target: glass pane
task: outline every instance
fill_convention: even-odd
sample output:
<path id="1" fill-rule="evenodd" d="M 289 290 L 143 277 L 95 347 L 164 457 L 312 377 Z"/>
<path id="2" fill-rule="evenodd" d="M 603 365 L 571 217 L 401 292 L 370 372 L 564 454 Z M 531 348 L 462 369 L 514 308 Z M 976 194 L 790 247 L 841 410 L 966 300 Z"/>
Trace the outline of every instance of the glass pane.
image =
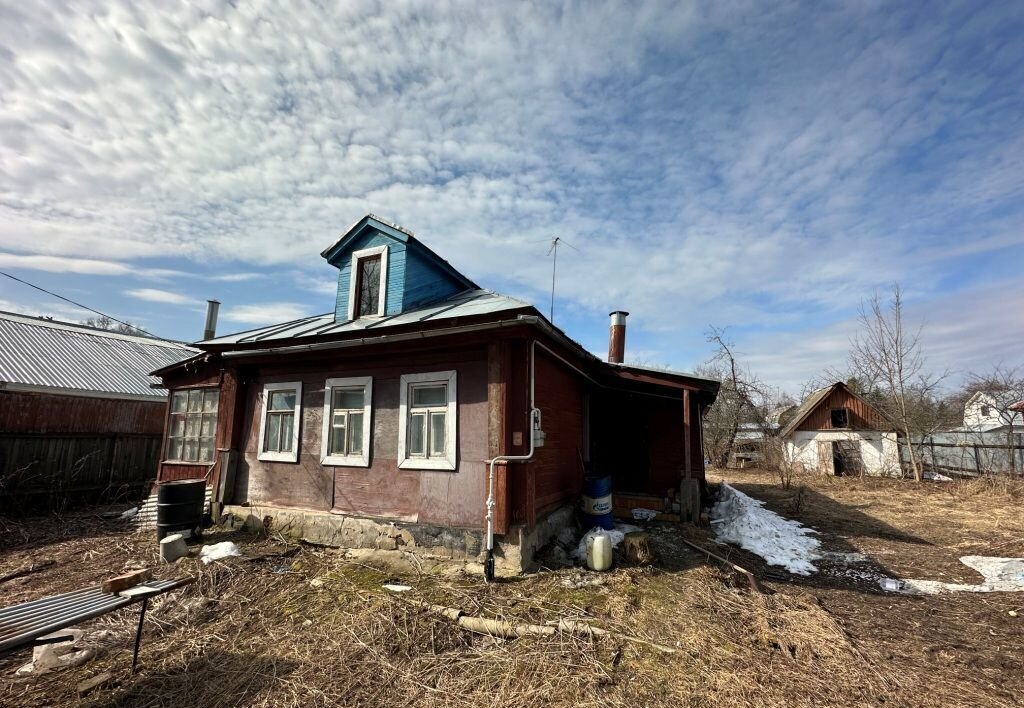
<path id="1" fill-rule="evenodd" d="M 280 451 L 285 452 L 291 452 L 293 448 L 292 442 L 294 417 L 293 415 L 284 414 L 280 416 L 281 422 L 280 426 L 281 432 L 281 442 Z"/>
<path id="2" fill-rule="evenodd" d="M 180 437 L 184 435 L 185 429 L 185 416 L 181 415 L 176 415 L 171 418 L 169 435 L 175 437 Z"/>
<path id="3" fill-rule="evenodd" d="M 431 456 L 443 456 L 445 451 L 446 417 L 446 413 L 430 413 L 430 448 Z"/>
<path id="4" fill-rule="evenodd" d="M 380 281 L 381 259 L 379 255 L 358 260 L 358 271 L 358 316 L 374 315 L 378 312 L 380 293 Z"/>
<path id="5" fill-rule="evenodd" d="M 331 437 L 330 444 L 330 450 L 331 454 L 345 454 L 345 449 L 344 445 L 346 436 L 346 415 L 343 411 L 342 413 L 336 413 L 333 418 L 333 424 L 330 433 Z"/>
<path id="6" fill-rule="evenodd" d="M 419 386 L 413 388 L 413 406 L 428 406 L 447 405 L 446 384 L 441 385 Z"/>
<path id="7" fill-rule="evenodd" d="M 203 410 L 206 412 L 216 412 L 218 409 L 219 395 L 219 391 L 214 390 L 205 392 Z"/>
<path id="8" fill-rule="evenodd" d="M 185 412 L 187 405 L 188 393 L 184 391 L 174 392 L 172 396 L 172 412 Z"/>
<path id="9" fill-rule="evenodd" d="M 265 445 L 265 451 L 275 451 L 279 450 L 280 438 L 280 430 L 281 420 L 279 415 L 268 415 Z"/>
<path id="10" fill-rule="evenodd" d="M 168 440 L 168 446 L 167 459 L 172 460 L 182 460 L 183 440 L 180 438 Z"/>
<path id="11" fill-rule="evenodd" d="M 196 440 L 191 440 L 185 439 L 182 459 L 186 461 L 197 461 L 198 457 L 198 444 Z"/>
<path id="12" fill-rule="evenodd" d="M 425 452 L 425 433 L 426 415 L 421 413 L 415 413 L 410 416 L 409 423 L 409 456 L 424 456 Z"/>
<path id="13" fill-rule="evenodd" d="M 187 419 L 185 431 L 185 435 L 188 437 L 196 437 L 199 435 L 201 414 L 195 414 L 189 413 L 186 418 Z"/>
<path id="14" fill-rule="evenodd" d="M 215 415 L 206 414 L 202 416 L 201 430 L 200 435 L 206 437 L 214 436 L 216 425 L 216 419 Z"/>
<path id="15" fill-rule="evenodd" d="M 272 391 L 270 397 L 269 410 L 276 411 L 293 411 L 295 404 L 296 394 L 295 390 L 281 390 L 279 391 Z"/>
<path id="16" fill-rule="evenodd" d="M 362 412 L 349 414 L 349 437 L 348 454 L 354 455 L 362 453 L 363 427 L 363 413 Z"/>
<path id="17" fill-rule="evenodd" d="M 206 462 L 213 462 L 213 454 L 214 448 L 211 440 L 207 439 L 208 440 L 201 440 L 199 444 L 199 460 Z"/>
<path id="18" fill-rule="evenodd" d="M 362 409 L 364 405 L 364 390 L 360 388 L 358 389 L 334 389 L 334 408 L 339 409 Z"/>
<path id="19" fill-rule="evenodd" d="M 188 392 L 188 411 L 197 411 L 201 410 L 202 393 L 203 392 L 197 389 L 193 389 Z"/>

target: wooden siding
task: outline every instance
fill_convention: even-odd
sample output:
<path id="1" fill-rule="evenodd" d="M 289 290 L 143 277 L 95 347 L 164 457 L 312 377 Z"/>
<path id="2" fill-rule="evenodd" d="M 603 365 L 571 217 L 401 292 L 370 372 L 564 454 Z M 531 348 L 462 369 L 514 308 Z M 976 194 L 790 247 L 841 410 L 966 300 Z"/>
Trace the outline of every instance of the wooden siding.
<path id="1" fill-rule="evenodd" d="M 61 433 L 131 434 L 158 435 L 162 432 L 167 402 L 163 399 L 156 399 L 152 402 L 59 395 L 44 393 L 0 391 L 0 433 L 19 433 L 38 434 Z"/>
<path id="2" fill-rule="evenodd" d="M 538 350 L 535 367 L 536 383 L 536 405 L 541 410 L 543 431 L 547 434 L 544 446 L 536 449 L 533 461 L 528 466 L 532 479 L 535 514 L 539 515 L 577 497 L 582 490 L 583 472 L 580 458 L 583 442 L 582 424 L 583 418 L 583 380 L 570 369 Z"/>
<path id="3" fill-rule="evenodd" d="M 332 259 L 332 264 L 339 268 L 335 308 L 335 316 L 338 321 L 347 321 L 351 278 L 351 255 L 354 251 L 382 246 L 388 246 L 388 269 L 386 284 L 385 315 L 393 315 L 422 304 L 441 299 L 460 291 L 463 287 L 431 261 L 430 257 L 399 240 L 375 230 L 369 230 Z"/>
<path id="4" fill-rule="evenodd" d="M 890 427 L 882 417 L 870 406 L 841 387 L 833 391 L 811 411 L 809 415 L 797 426 L 797 430 L 832 430 L 831 415 L 831 409 L 846 408 L 849 412 L 849 425 L 846 429 L 868 429 L 873 430 L 886 429 Z"/>
<path id="5" fill-rule="evenodd" d="M 154 479 L 161 440 L 159 435 L 50 433 L 41 435 L 2 433 L 0 437 L 0 514 L 43 509 L 59 510 L 84 503 L 108 502 L 139 498 Z"/>
<path id="6" fill-rule="evenodd" d="M 255 373 L 246 387 L 242 427 L 243 449 L 236 474 L 235 501 L 325 510 L 447 526 L 478 528 L 483 525 L 488 445 L 487 351 L 482 347 L 458 350 L 437 349 L 417 354 L 396 354 L 387 358 L 387 365 L 366 357 L 344 359 L 329 367 L 319 363 L 265 366 Z M 399 469 L 397 460 L 400 375 L 453 369 L 457 372 L 458 409 L 457 428 L 457 470 L 449 471 Z M 342 376 L 373 376 L 372 439 L 370 467 L 325 467 L 320 463 L 322 410 L 325 379 Z M 264 382 L 302 380 L 303 386 L 299 462 L 293 463 L 259 461 L 258 454 L 261 395 Z"/>

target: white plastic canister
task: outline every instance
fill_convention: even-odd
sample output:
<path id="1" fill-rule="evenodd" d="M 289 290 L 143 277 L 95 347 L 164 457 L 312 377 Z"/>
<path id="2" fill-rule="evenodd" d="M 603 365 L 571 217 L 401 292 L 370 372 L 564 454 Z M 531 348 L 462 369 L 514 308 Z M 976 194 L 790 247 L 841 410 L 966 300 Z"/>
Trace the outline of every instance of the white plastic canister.
<path id="1" fill-rule="evenodd" d="M 613 551 L 610 537 L 604 533 L 598 533 L 588 539 L 587 548 L 586 560 L 588 568 L 595 571 L 604 571 L 610 568 L 612 564 L 613 555 Z"/>

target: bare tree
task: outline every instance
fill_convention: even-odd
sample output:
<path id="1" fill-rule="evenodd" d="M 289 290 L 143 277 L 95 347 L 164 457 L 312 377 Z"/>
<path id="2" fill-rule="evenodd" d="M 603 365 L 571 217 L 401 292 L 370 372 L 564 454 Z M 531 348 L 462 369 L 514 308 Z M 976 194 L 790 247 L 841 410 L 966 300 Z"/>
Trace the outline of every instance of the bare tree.
<path id="1" fill-rule="evenodd" d="M 129 322 L 119 322 L 105 315 L 97 317 L 91 317 L 83 321 L 82 324 L 91 327 L 104 330 L 113 331 L 118 333 L 143 336 L 148 336 L 147 334 L 133 325 Z"/>
<path id="2" fill-rule="evenodd" d="M 872 400 L 896 425 L 908 449 L 909 465 L 915 480 L 920 481 L 923 477 L 923 465 L 919 448 L 915 448 L 915 437 L 919 445 L 926 434 L 934 431 L 937 425 L 934 414 L 937 389 L 947 374 L 936 376 L 927 371 L 920 341 L 921 327 L 909 330 L 904 322 L 903 297 L 899 285 L 893 285 L 890 299 L 885 303 L 877 293 L 861 305 L 859 320 L 860 330 L 851 342 L 850 361 L 851 373 L 858 377 L 859 382 Z"/>
<path id="3" fill-rule="evenodd" d="M 759 380 L 738 362 L 733 343 L 727 339 L 726 330 L 713 327 L 706 334 L 707 341 L 717 346 L 716 352 L 709 361 L 698 368 L 698 374 L 721 380 L 722 385 L 715 403 L 708 412 L 704 420 L 705 450 L 714 465 L 723 468 L 727 466 L 737 445 L 737 440 L 741 427 L 748 425 L 765 437 L 769 431 L 768 416 L 774 405 L 782 396 Z"/>

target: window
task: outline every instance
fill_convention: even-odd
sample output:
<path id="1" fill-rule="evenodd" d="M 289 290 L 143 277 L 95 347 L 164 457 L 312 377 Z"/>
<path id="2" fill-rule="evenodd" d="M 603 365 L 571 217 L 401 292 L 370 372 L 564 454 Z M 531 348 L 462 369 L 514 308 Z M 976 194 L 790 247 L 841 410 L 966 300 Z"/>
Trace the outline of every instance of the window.
<path id="1" fill-rule="evenodd" d="M 166 455 L 166 460 L 173 461 L 209 463 L 214 460 L 217 415 L 219 399 L 219 390 L 215 388 L 198 388 L 174 391 L 171 396 Z"/>
<path id="2" fill-rule="evenodd" d="M 325 387 L 321 447 L 321 463 L 327 465 L 358 466 L 369 466 L 369 449 L 372 441 L 371 426 L 372 377 L 352 377 L 327 379 Z"/>
<path id="3" fill-rule="evenodd" d="M 831 424 L 832 428 L 845 428 L 849 427 L 848 422 L 848 410 L 845 408 L 831 409 Z"/>
<path id="4" fill-rule="evenodd" d="M 353 252 L 351 262 L 348 315 L 350 320 L 368 316 L 383 316 L 385 308 L 388 256 L 387 245 Z"/>
<path id="5" fill-rule="evenodd" d="M 298 458 L 302 386 L 300 382 L 266 384 L 263 388 L 263 412 L 260 431 L 260 452 L 258 456 L 259 460 L 296 462 Z"/>
<path id="6" fill-rule="evenodd" d="M 433 469 L 454 470 L 456 466 L 456 421 L 457 399 L 455 370 L 422 374 L 402 375 L 400 381 L 399 459 L 399 467 L 406 469 Z"/>
<path id="7" fill-rule="evenodd" d="M 989 405 L 983 404 L 981 407 L 981 415 L 984 417 L 989 417 L 991 414 L 991 409 Z"/>

